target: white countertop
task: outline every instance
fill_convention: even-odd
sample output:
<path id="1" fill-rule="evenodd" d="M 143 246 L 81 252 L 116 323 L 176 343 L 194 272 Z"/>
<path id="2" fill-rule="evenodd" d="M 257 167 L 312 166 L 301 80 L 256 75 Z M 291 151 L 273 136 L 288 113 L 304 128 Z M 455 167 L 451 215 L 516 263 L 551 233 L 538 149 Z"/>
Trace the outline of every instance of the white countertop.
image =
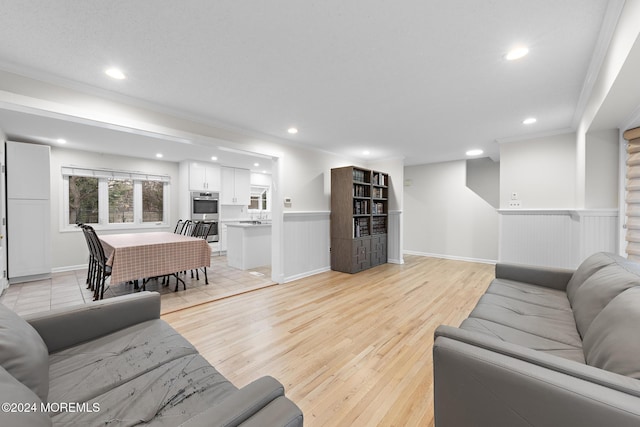
<path id="1" fill-rule="evenodd" d="M 229 223 L 225 225 L 228 227 L 232 227 L 251 228 L 270 227 L 273 225 L 270 223 L 253 224 L 251 223 Z"/>

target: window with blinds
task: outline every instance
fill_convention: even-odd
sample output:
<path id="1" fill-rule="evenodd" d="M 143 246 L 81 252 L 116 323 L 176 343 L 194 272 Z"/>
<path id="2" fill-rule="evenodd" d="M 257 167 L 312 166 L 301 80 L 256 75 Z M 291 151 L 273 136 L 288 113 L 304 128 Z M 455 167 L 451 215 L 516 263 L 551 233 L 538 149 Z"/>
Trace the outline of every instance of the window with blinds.
<path id="1" fill-rule="evenodd" d="M 626 251 L 628 258 L 636 261 L 640 261 L 640 127 L 624 131 L 623 137 L 627 140 L 626 183 L 625 185 L 626 195 L 625 201 L 626 205 L 626 236 L 625 238 L 627 242 Z"/>

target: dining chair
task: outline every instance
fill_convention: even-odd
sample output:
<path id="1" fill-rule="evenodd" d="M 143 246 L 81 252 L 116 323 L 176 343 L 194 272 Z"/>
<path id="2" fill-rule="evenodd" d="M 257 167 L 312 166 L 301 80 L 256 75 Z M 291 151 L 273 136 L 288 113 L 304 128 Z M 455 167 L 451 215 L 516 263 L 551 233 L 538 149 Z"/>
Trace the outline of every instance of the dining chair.
<path id="1" fill-rule="evenodd" d="M 94 300 L 103 299 L 104 295 L 106 278 L 111 275 L 111 266 L 107 265 L 107 259 L 104 252 L 104 249 L 93 227 L 86 225 L 82 229 L 86 231 L 90 245 L 90 250 L 95 261 L 93 278 L 94 288 Z"/>
<path id="2" fill-rule="evenodd" d="M 96 260 L 94 259 L 93 254 L 91 247 L 91 243 L 84 224 L 79 222 L 75 225 L 80 228 L 83 233 L 87 246 L 89 253 L 89 257 L 87 273 L 86 284 L 88 289 L 94 290 L 94 277 Z"/>
<path id="3" fill-rule="evenodd" d="M 211 230 L 214 224 L 210 222 L 198 221 L 193 230 L 192 237 L 200 238 L 206 240 L 209 235 Z M 205 278 L 205 284 L 208 285 L 208 279 L 207 272 L 206 267 L 202 267 Z M 199 275 L 198 270 L 200 269 L 195 269 L 196 273 L 196 280 L 199 280 Z M 191 273 L 193 279 L 193 269 Z"/>

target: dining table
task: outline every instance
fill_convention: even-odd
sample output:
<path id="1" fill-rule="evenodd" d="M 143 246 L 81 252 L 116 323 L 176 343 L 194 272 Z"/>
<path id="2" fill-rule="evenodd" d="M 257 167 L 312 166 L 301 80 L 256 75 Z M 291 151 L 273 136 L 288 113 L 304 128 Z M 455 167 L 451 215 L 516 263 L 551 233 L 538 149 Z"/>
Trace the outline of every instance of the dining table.
<path id="1" fill-rule="evenodd" d="M 167 232 L 143 232 L 139 233 L 106 234 L 99 237 L 107 258 L 107 263 L 111 268 L 111 283 L 119 283 L 151 278 L 172 275 L 186 287 L 184 282 L 176 273 L 205 267 L 205 278 L 207 282 L 206 267 L 210 267 L 211 257 L 211 251 L 210 247 L 205 239 Z M 174 290 L 178 291 L 178 281 Z"/>

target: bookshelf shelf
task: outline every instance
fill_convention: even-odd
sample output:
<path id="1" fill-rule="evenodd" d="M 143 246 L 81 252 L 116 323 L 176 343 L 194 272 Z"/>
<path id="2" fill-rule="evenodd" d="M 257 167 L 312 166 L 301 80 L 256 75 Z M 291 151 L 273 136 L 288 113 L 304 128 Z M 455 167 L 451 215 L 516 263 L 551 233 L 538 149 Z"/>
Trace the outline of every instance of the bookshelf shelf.
<path id="1" fill-rule="evenodd" d="M 331 265 L 333 270 L 354 273 L 387 262 L 387 244 L 389 175 L 385 173 L 352 166 L 332 169 L 331 174 Z"/>

